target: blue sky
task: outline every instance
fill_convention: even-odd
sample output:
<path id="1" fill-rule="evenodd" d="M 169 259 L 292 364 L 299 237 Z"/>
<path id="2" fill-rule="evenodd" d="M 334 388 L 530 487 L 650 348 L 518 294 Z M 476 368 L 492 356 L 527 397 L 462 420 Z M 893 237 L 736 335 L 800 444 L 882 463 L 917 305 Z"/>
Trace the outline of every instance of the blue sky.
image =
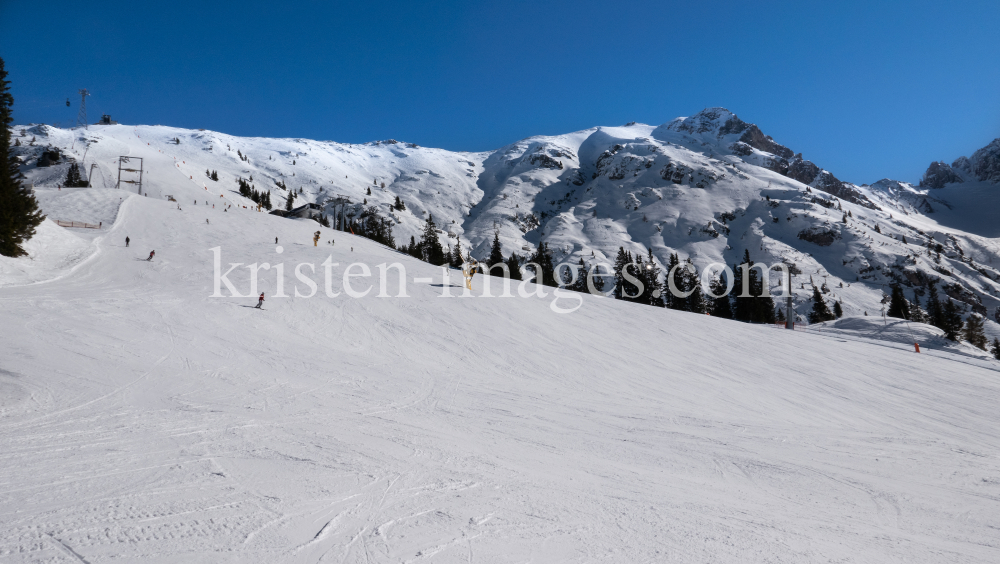
<path id="1" fill-rule="evenodd" d="M 535 134 L 551 134 L 634 121 L 657 124 L 713 106 L 724 106 L 846 181 L 871 182 L 884 177 L 915 181 L 932 160 L 951 160 L 974 151 L 1000 135 L 1000 2 L 881 2 L 517 2 L 254 2 L 234 3 L 174 2 L 155 5 L 97 2 L 46 4 L 0 0 L 0 52 L 12 80 L 16 122 L 70 123 L 76 118 L 78 88 L 89 88 L 88 110 L 91 123 L 104 111 L 124 123 L 160 124 L 217 130 L 236 135 L 298 137 L 354 142 L 391 138 L 454 150 L 489 150 Z"/>

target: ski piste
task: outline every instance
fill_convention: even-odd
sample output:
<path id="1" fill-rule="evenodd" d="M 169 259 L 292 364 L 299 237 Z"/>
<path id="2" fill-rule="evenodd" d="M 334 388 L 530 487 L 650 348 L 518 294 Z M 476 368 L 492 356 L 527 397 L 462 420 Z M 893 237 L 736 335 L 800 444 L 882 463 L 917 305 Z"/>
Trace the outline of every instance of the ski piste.
<path id="1" fill-rule="evenodd" d="M 0 560 L 48 561 L 421 562 L 623 562 L 996 561 L 998 410 L 1000 365 L 981 349 L 944 339 L 937 327 L 881 317 L 883 291 L 874 266 L 919 253 L 915 273 L 944 268 L 961 287 L 986 289 L 994 242 L 975 222 L 948 227 L 946 214 L 878 212 L 838 197 L 852 225 L 821 190 L 781 177 L 768 186 L 746 162 L 718 170 L 749 188 L 666 181 L 643 191 L 617 187 L 663 168 L 610 169 L 579 186 L 563 183 L 551 197 L 527 194 L 537 180 L 550 190 L 580 163 L 593 163 L 619 143 L 607 166 L 656 144 L 677 164 L 696 165 L 694 146 L 658 142 L 650 125 L 585 131 L 572 146 L 563 135 L 479 156 L 388 144 L 328 146 L 346 162 L 320 159 L 319 144 L 237 138 L 173 128 L 92 126 L 89 154 L 101 167 L 126 151 L 146 159 L 147 196 L 107 187 L 59 191 L 34 172 L 28 174 L 47 219 L 27 244 L 28 260 L 0 264 L 0 337 L 0 492 Z M 349 232 L 256 211 L 238 194 L 236 178 L 277 146 L 318 158 L 297 157 L 296 172 L 329 188 L 346 168 L 354 200 L 376 205 L 404 200 L 395 238 L 402 244 L 433 215 L 442 239 L 484 258 L 498 214 L 523 221 L 498 222 L 504 253 L 529 254 L 542 241 L 588 262 L 625 244 L 644 244 L 662 226 L 664 244 L 684 255 L 701 247 L 730 263 L 746 249 L 770 265 L 781 244 L 799 249 L 795 312 L 808 313 L 810 280 L 844 303 L 844 318 L 791 331 L 583 295 L 583 306 L 569 315 L 553 312 L 551 287 L 540 297 L 483 298 L 486 275 L 471 276 L 465 293 L 456 268 L 445 299 L 441 269 Z M 337 281 L 354 262 L 368 264 L 373 276 L 355 279 L 366 297 L 328 297 L 322 283 L 314 294 L 293 275 L 296 264 L 314 264 L 319 282 L 328 259 Z M 590 188 L 599 201 L 525 224 L 531 200 L 555 201 Z M 408 298 L 379 297 L 378 264 L 405 265 Z M 242 275 L 232 277 L 240 296 L 212 297 L 215 247 Z M 846 231 L 828 247 L 798 237 L 798 232 L 828 223 Z M 717 218 L 710 236 L 698 191 L 712 192 L 732 215 Z M 943 251 L 915 248 L 901 223 L 935 234 Z M 655 214 L 661 204 L 698 220 L 691 233 Z M 73 133 L 46 128 L 45 142 L 71 148 Z M 251 159 L 234 166 L 221 157 L 227 140 Z M 365 171 L 368 150 L 399 170 Z M 251 172 L 258 191 L 272 180 L 262 165 Z M 319 200 L 317 185 L 303 182 L 302 203 Z M 256 288 L 250 288 L 247 264 L 263 265 Z M 268 315 L 246 312 L 264 291 Z M 59 227 L 55 219 L 101 225 L 100 229 Z M 277 297 L 277 264 L 285 264 L 284 297 Z M 851 248 L 868 262 L 840 263 Z M 635 193 L 630 210 L 611 197 Z M 154 248 L 158 265 L 137 265 Z M 203 176 L 205 169 L 218 170 L 218 183 Z M 177 136 L 180 146 L 157 145 Z"/>

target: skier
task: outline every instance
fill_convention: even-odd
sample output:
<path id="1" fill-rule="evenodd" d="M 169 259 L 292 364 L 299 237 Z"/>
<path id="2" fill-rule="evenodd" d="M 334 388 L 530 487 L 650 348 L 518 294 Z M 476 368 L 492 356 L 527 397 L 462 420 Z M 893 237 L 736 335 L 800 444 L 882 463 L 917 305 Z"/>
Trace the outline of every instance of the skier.
<path id="1" fill-rule="evenodd" d="M 467 289 L 472 290 L 471 284 L 473 277 L 479 266 L 478 262 L 473 257 L 469 256 L 467 261 L 463 263 L 462 268 L 463 276 L 464 276 Z"/>
<path id="2" fill-rule="evenodd" d="M 276 237 L 275 239 L 275 243 L 277 246 L 278 242 L 278 237 Z"/>
<path id="3" fill-rule="evenodd" d="M 206 224 L 209 224 L 209 220 L 210 219 L 206 218 Z"/>
<path id="4" fill-rule="evenodd" d="M 154 258 L 155 254 L 155 250 L 152 250 L 150 254 L 146 261 L 150 261 Z"/>
<path id="5" fill-rule="evenodd" d="M 125 240 L 127 249 L 129 246 L 130 240 L 128 236 L 127 236 Z"/>
<path id="6" fill-rule="evenodd" d="M 254 307 L 257 309 L 261 309 L 262 304 L 264 301 L 264 293 L 262 292 L 259 297 L 259 301 L 257 305 L 257 306 Z"/>

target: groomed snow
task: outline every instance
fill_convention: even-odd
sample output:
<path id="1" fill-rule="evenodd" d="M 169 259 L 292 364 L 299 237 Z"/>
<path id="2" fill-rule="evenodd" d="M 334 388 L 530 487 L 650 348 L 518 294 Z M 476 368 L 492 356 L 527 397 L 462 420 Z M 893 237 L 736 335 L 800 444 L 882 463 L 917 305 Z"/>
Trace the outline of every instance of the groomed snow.
<path id="1" fill-rule="evenodd" d="M 134 197 L 124 200 L 113 227 L 80 248 L 95 248 L 92 258 L 66 266 L 69 244 L 48 248 L 63 266 L 48 283 L 0 289 L 0 562 L 464 562 L 796 562 L 997 562 L 1000 554 L 996 524 L 1000 515 L 1000 363 L 941 350 L 917 355 L 907 343 L 848 338 L 833 331 L 789 331 L 588 297 L 578 312 L 554 314 L 548 298 L 441 298 L 440 270 L 360 238 L 322 229 L 322 240 L 336 238 L 335 246 L 311 246 L 315 224 L 259 214 Z M 269 296 L 261 312 L 253 299 L 212 298 L 212 247 L 222 246 L 223 263 L 285 263 L 285 291 L 293 294 L 295 264 L 332 261 L 338 274 L 351 262 L 404 264 L 410 281 L 406 298 L 348 297 L 274 298 L 274 270 L 261 272 L 260 288 Z M 245 268 L 230 278 L 247 294 Z M 177 195 L 193 199 L 199 191 L 177 185 Z M 39 235 L 56 237 L 48 223 Z"/>

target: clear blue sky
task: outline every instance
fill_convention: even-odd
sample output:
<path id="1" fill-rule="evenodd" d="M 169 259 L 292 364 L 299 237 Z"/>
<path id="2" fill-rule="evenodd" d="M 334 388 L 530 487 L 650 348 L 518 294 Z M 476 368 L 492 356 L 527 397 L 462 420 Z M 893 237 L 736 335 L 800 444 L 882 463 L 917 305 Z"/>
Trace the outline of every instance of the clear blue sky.
<path id="1" fill-rule="evenodd" d="M 12 80 L 16 122 L 70 123 L 76 118 L 78 88 L 91 89 L 88 108 L 91 123 L 104 111 L 122 122 L 211 129 L 238 135 L 298 137 L 354 142 L 391 138 L 455 150 L 490 150 L 533 134 L 553 134 L 632 121 L 656 124 L 712 106 L 723 106 L 845 180 L 861 183 L 888 177 L 916 181 L 930 162 L 967 155 L 1000 135 L 1000 2 L 616 2 L 566 1 L 342 2 L 148 3 L 73 2 L 39 3 L 0 0 L 0 52 Z"/>

